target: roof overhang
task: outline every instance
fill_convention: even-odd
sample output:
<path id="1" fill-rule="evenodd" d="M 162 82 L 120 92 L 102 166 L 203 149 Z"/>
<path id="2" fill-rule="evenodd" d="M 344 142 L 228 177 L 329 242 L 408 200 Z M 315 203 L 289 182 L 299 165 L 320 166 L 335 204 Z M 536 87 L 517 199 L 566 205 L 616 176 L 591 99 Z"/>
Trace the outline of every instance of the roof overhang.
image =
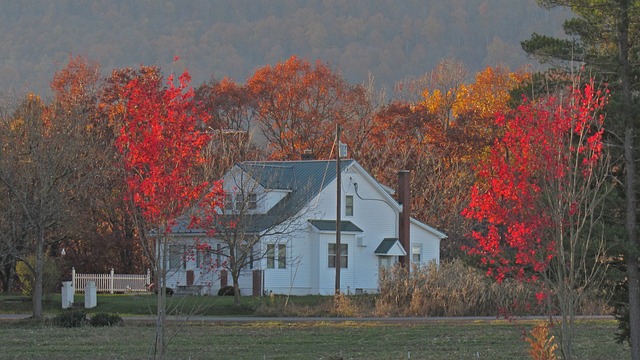
<path id="1" fill-rule="evenodd" d="M 337 221 L 333 220 L 309 220 L 309 223 L 316 229 L 321 232 L 329 232 L 336 233 L 336 227 Z M 341 229 L 341 233 L 345 232 L 346 233 L 361 233 L 364 231 L 356 225 L 350 221 L 341 221 L 340 223 Z"/>
<path id="2" fill-rule="evenodd" d="M 408 255 L 400 243 L 399 239 L 395 238 L 385 238 L 376 249 L 374 253 L 379 256 L 405 256 Z"/>

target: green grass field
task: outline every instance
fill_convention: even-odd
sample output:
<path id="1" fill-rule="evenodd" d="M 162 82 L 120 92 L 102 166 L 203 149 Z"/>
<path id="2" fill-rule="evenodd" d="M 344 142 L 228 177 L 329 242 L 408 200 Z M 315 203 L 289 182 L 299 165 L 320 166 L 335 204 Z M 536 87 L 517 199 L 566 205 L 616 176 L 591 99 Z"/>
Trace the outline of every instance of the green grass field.
<path id="1" fill-rule="evenodd" d="M 197 323 L 171 323 L 169 327 L 172 337 L 168 350 L 168 358 L 175 359 L 405 359 L 498 359 L 528 359 L 526 342 L 522 338 L 523 332 L 533 327 L 533 322 L 485 321 L 457 321 L 436 321 L 427 323 L 339 322 L 290 323 L 284 322 L 232 323 L 201 322 Z M 2 341 L 0 359 L 17 359 L 145 359 L 148 355 L 154 339 L 154 327 L 151 322 L 126 321 L 123 327 L 91 328 L 60 328 L 23 321 L 0 321 L 0 337 Z M 616 325 L 612 320 L 583 321 L 579 326 L 579 337 L 575 348 L 579 359 L 622 359 L 631 357 L 627 346 L 614 344 L 612 334 Z"/>
<path id="2" fill-rule="evenodd" d="M 465 319 L 391 322 L 387 321 L 366 322 L 348 321 L 298 322 L 280 321 L 275 318 L 268 322 L 170 321 L 168 325 L 170 341 L 167 358 L 180 359 L 409 359 L 461 359 L 528 359 L 528 346 L 523 337 L 536 323 L 530 320 L 509 321 L 503 320 L 471 320 Z M 125 317 L 124 326 L 63 328 L 28 320 L 0 320 L 0 359 L 143 359 L 148 357 L 153 344 L 155 329 L 153 321 L 143 321 L 134 317 Z M 263 315 L 259 311 L 266 308 L 273 315 L 292 315 L 277 312 L 292 309 L 299 315 L 328 316 L 323 312 L 331 297 L 291 297 L 287 308 L 282 307 L 286 298 L 269 299 L 243 298 L 243 307 L 233 306 L 231 297 L 171 297 L 170 302 L 174 314 L 212 315 Z M 579 359 L 622 359 L 631 357 L 628 347 L 614 343 L 613 336 L 617 323 L 612 320 L 585 320 L 579 323 L 576 350 Z M 153 314 L 155 309 L 155 297 L 151 295 L 107 295 L 99 294 L 97 308 L 86 311 L 89 316 L 98 312 L 117 313 L 124 316 Z M 2 294 L 0 298 L 0 313 L 31 313 L 31 301 L 23 296 Z M 45 304 L 45 313 L 50 317 L 62 311 L 59 296 L 52 296 Z M 82 296 L 76 295 L 75 302 L 84 303 Z M 363 297 L 364 304 L 369 300 Z"/>

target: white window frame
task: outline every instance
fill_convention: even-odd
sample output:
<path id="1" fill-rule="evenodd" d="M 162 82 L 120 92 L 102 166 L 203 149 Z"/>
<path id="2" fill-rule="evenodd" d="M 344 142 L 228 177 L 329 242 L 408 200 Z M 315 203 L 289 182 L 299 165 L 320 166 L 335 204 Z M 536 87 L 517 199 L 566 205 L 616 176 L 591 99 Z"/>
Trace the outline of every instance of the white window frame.
<path id="1" fill-rule="evenodd" d="M 352 195 L 346 195 L 345 198 L 345 216 L 354 216 L 354 196 Z"/>
<path id="2" fill-rule="evenodd" d="M 413 263 L 417 264 L 421 264 L 423 255 L 422 254 L 422 244 L 420 243 L 413 243 L 411 247 L 411 259 Z M 417 260 L 416 258 L 417 255 Z"/>
<path id="3" fill-rule="evenodd" d="M 173 270 L 186 269 L 186 245 L 170 244 L 168 247 L 168 252 L 169 252 L 167 260 L 168 260 L 168 269 Z"/>
<path id="4" fill-rule="evenodd" d="M 336 252 L 336 243 L 329 243 L 327 249 L 327 262 L 328 268 L 335 268 L 336 266 L 337 255 Z M 349 260 L 348 249 L 348 244 L 344 243 L 340 243 L 340 252 L 339 256 L 341 268 L 347 269 Z"/>
<path id="5" fill-rule="evenodd" d="M 266 262 L 266 269 L 286 269 L 287 265 L 287 248 L 286 244 L 276 243 L 270 243 L 266 244 L 267 248 L 266 255 L 265 254 Z"/>

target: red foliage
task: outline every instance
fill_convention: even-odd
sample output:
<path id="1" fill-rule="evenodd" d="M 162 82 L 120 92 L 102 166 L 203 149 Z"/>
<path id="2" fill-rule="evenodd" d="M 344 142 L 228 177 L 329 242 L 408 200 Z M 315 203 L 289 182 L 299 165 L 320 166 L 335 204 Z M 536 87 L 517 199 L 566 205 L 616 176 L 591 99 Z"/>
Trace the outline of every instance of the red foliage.
<path id="1" fill-rule="evenodd" d="M 470 254 L 480 256 L 482 263 L 488 267 L 488 274 L 500 281 L 509 275 L 522 279 L 535 280 L 538 273 L 544 271 L 556 254 L 557 239 L 552 230 L 571 223 L 577 208 L 584 199 L 578 198 L 565 189 L 577 179 L 590 176 L 602 153 L 603 118 L 599 113 L 605 104 L 605 97 L 589 83 L 583 89 L 573 91 L 563 99 L 551 97 L 538 102 L 526 101 L 511 114 L 497 116 L 496 123 L 504 128 L 504 135 L 493 145 L 489 158 L 477 168 L 478 181 L 472 189 L 470 205 L 462 212 L 465 217 L 478 221 L 480 229 L 470 233 L 476 245 L 466 249 Z M 562 211 L 557 211 L 560 202 Z"/>
<path id="2" fill-rule="evenodd" d="M 193 92 L 188 86 L 190 79 L 188 72 L 184 72 L 179 78 L 179 85 L 175 87 L 172 75 L 168 80 L 168 87 L 163 87 L 159 78 L 142 81 L 136 77 L 126 85 L 125 91 L 127 100 L 125 120 L 117 142 L 118 149 L 122 153 L 125 168 L 127 172 L 127 184 L 134 204 L 140 207 L 145 218 L 149 223 L 164 226 L 166 231 L 170 231 L 170 223 L 207 190 L 208 183 L 196 181 L 194 169 L 203 163 L 202 150 L 209 137 L 204 133 L 197 130 L 197 122 L 207 118 L 197 108 L 193 99 Z"/>

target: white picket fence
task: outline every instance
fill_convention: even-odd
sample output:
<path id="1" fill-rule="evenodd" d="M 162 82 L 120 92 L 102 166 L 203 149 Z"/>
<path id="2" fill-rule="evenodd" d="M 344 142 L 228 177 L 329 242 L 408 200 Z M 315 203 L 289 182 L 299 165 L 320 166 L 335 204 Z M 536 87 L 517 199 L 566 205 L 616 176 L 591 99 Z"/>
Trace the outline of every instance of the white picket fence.
<path id="1" fill-rule="evenodd" d="M 110 274 L 88 274 L 76 273 L 75 268 L 72 268 L 72 282 L 76 292 L 84 292 L 87 282 L 91 281 L 95 282 L 97 292 L 107 293 L 124 292 L 144 292 L 149 291 L 149 286 L 151 283 L 151 275 L 148 269 L 146 274 L 139 275 L 135 274 L 114 274 L 114 269 L 111 269 Z"/>

